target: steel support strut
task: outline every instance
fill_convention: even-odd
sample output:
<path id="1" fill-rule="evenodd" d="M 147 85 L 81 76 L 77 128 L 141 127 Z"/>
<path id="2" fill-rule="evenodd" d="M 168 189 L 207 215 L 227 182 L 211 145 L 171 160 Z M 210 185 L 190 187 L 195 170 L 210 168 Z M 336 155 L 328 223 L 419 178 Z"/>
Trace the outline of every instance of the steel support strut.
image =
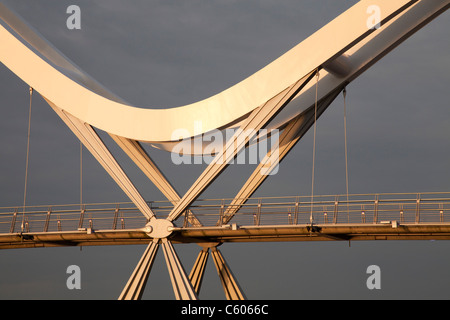
<path id="1" fill-rule="evenodd" d="M 227 300 L 245 300 L 246 298 L 238 283 L 230 269 L 227 264 L 223 256 L 219 250 L 215 247 L 211 249 L 212 256 L 217 270 L 217 271 L 226 295 Z"/>
<path id="2" fill-rule="evenodd" d="M 140 300 L 144 291 L 147 280 L 158 249 L 159 248 L 158 239 L 156 239 L 149 244 L 138 264 L 123 290 L 118 300 Z"/>
<path id="3" fill-rule="evenodd" d="M 189 279 L 197 295 L 199 294 L 203 278 L 204 272 L 206 268 L 207 262 L 209 255 L 209 248 L 203 248 L 200 252 L 196 260 L 189 276 Z"/>
<path id="4" fill-rule="evenodd" d="M 176 300 L 197 300 L 198 298 L 196 293 L 177 255 L 171 242 L 165 238 L 161 240 L 167 265 L 171 280 Z"/>
<path id="5" fill-rule="evenodd" d="M 165 176 L 160 170 L 156 164 L 138 141 L 133 140 L 110 134 L 112 138 L 117 144 L 133 161 L 141 170 L 153 183 L 173 205 L 180 201 L 181 197 Z M 191 210 L 187 210 L 187 219 L 190 224 L 197 227 L 202 226 L 201 222 L 194 215 Z"/>
<path id="6" fill-rule="evenodd" d="M 189 206 L 217 177 L 227 166 L 230 161 L 246 146 L 248 142 L 253 136 L 249 136 L 249 132 L 253 132 L 254 136 L 258 130 L 263 128 L 306 86 L 316 73 L 316 71 L 312 71 L 304 77 L 268 101 L 263 105 L 252 112 L 245 122 L 227 142 L 224 148 L 218 152 L 213 160 L 203 172 L 192 186 L 175 206 L 169 215 L 167 219 L 173 221 L 179 217 Z"/>
<path id="7" fill-rule="evenodd" d="M 128 177 L 119 164 L 98 135 L 92 127 L 88 124 L 71 115 L 58 107 L 44 97 L 44 98 L 53 109 L 77 137 L 115 181 L 120 188 L 125 192 L 130 199 L 137 207 L 145 217 L 149 220 L 154 217 L 154 214 L 142 196 Z"/>

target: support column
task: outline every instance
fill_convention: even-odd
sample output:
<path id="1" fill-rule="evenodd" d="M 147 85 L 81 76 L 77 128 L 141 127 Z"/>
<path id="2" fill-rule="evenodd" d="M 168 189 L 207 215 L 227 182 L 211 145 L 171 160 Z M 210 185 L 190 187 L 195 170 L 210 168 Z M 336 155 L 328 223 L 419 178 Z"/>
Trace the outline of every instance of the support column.
<path id="1" fill-rule="evenodd" d="M 159 239 L 154 239 L 148 246 L 134 271 L 123 290 L 118 300 L 140 300 L 144 291 L 147 280 L 153 263 L 157 253 L 159 247 L 158 243 Z"/>
<path id="2" fill-rule="evenodd" d="M 175 189 L 153 161 L 148 153 L 144 149 L 141 144 L 137 141 L 110 134 L 112 138 L 135 163 L 142 171 L 153 183 L 166 197 L 174 206 L 181 198 Z M 194 215 L 191 210 L 187 210 L 187 219 L 190 224 L 196 227 L 202 226 L 201 222 Z"/>
<path id="3" fill-rule="evenodd" d="M 209 248 L 203 248 L 200 252 L 194 265 L 189 276 L 189 279 L 197 295 L 199 295 L 200 290 L 203 278 L 204 272 L 206 268 L 207 262 L 209 255 Z"/>
<path id="4" fill-rule="evenodd" d="M 162 244 L 166 261 L 172 284 L 176 300 L 197 300 L 198 298 L 196 293 L 177 255 L 171 242 L 164 238 L 162 240 Z"/>
<path id="5" fill-rule="evenodd" d="M 227 300 L 246 300 L 246 298 L 238 283 L 227 264 L 223 256 L 219 250 L 215 247 L 211 249 L 212 256 L 217 270 L 217 271 L 225 292 Z"/>

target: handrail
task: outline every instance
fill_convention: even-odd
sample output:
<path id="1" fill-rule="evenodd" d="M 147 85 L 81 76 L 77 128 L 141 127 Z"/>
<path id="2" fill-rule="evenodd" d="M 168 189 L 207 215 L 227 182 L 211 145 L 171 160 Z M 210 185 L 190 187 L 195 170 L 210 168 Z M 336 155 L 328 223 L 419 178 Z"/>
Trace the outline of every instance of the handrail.
<path id="1" fill-rule="evenodd" d="M 233 223 L 241 225 L 291 225 L 310 224 L 311 206 L 313 210 L 313 224 L 343 224 L 354 223 L 377 224 L 395 221 L 401 223 L 450 223 L 450 192 L 426 192 L 424 193 L 395 193 L 355 194 L 345 197 L 338 195 L 317 195 L 311 204 L 311 196 L 300 196 L 260 197 L 250 198 L 242 205 L 228 224 Z M 24 226 L 19 225 L 22 206 L 0 207 L 0 233 L 35 232 L 74 231 L 87 229 L 108 230 L 124 229 L 126 224 L 127 229 L 138 229 L 144 227 L 147 220 L 131 202 L 115 203 L 69 204 L 27 206 L 23 216 Z M 194 202 L 189 208 L 204 227 L 221 226 L 223 213 L 230 204 L 233 199 L 200 199 Z M 166 218 L 174 205 L 168 201 L 152 201 L 152 208 L 160 218 Z M 186 229 L 195 227 L 189 224 L 186 214 L 174 222 Z"/>

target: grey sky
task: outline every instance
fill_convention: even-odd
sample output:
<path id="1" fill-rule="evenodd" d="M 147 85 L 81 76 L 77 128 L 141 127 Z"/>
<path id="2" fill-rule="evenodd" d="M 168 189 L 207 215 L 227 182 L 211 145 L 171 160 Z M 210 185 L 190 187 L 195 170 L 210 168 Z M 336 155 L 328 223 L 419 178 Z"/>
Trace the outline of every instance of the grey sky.
<path id="1" fill-rule="evenodd" d="M 251 0 L 239 1 L 140 1 L 102 0 L 92 1 L 10 0 L 5 2 L 33 26 L 70 59 L 113 92 L 136 106 L 157 108 L 184 105 L 208 97 L 240 81 L 293 47 L 357 1 L 314 0 L 264 1 Z M 418 192 L 450 191 L 450 141 L 449 84 L 450 65 L 449 16 L 448 11 L 413 36 L 370 69 L 347 88 L 349 179 L 350 193 Z M 316 243 L 224 244 L 221 249 L 249 299 L 450 298 L 449 256 L 450 242 L 440 241 L 392 242 L 342 242 Z M 116 299 L 144 250 L 142 246 L 42 249 L 0 251 L 0 299 L 30 298 L 55 299 Z M 52 204 L 75 203 L 79 202 L 79 144 L 75 137 L 43 100 L 35 94 L 33 104 L 28 197 L 28 204 Z M 28 104 L 28 86 L 2 65 L 0 69 L 0 147 L 0 206 L 21 205 L 23 200 Z M 337 194 L 345 192 L 343 102 L 340 96 L 318 121 L 315 194 Z M 284 161 L 278 174 L 268 179 L 256 195 L 309 195 L 311 190 L 312 135 L 310 131 Z M 86 151 L 84 158 L 84 201 L 89 202 L 127 201 L 126 197 Z M 202 166 L 190 166 L 189 171 L 171 164 L 169 154 L 156 150 L 149 151 L 180 193 L 184 192 L 202 170 Z M 230 166 L 228 174 L 218 179 L 203 197 L 232 197 L 249 173 L 247 166 Z M 169 278 L 161 252 L 148 281 L 145 299 L 173 299 Z M 147 200 L 165 199 L 126 158 L 122 156 L 127 171 Z M 223 292 L 210 260 L 200 298 L 223 299 Z M 66 267 L 72 264 L 80 265 L 82 273 L 82 290 L 72 292 L 66 288 Z M 367 266 L 378 264 L 382 271 L 382 291 L 369 291 L 365 286 Z M 73 3 L 81 7 L 81 30 L 68 30 L 66 8 Z M 176 249 L 187 269 L 191 268 L 199 248 L 195 245 L 177 245 Z"/>

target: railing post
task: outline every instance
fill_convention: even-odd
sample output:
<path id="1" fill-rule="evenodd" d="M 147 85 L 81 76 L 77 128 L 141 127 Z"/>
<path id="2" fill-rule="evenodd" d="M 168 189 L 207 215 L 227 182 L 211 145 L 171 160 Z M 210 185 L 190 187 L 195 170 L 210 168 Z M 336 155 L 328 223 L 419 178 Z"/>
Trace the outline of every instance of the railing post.
<path id="1" fill-rule="evenodd" d="M 80 217 L 79 221 L 78 228 L 82 228 L 83 226 L 84 218 L 85 210 L 85 206 L 83 205 L 80 213 Z"/>
<path id="2" fill-rule="evenodd" d="M 117 204 L 114 215 L 114 217 L 112 229 L 115 230 L 116 230 L 117 226 L 117 221 L 119 213 L 119 204 Z"/>
<path id="3" fill-rule="evenodd" d="M 10 233 L 14 233 L 15 226 L 18 210 L 18 208 L 16 208 L 15 212 L 14 212 L 10 227 Z"/>
<path id="4" fill-rule="evenodd" d="M 366 223 L 366 218 L 365 214 L 364 205 L 362 205 L 361 212 L 361 217 L 362 223 Z"/>
<path id="5" fill-rule="evenodd" d="M 415 219 L 415 223 L 418 224 L 420 221 L 420 194 L 417 194 L 416 207 Z"/>
<path id="6" fill-rule="evenodd" d="M 335 201 L 334 208 L 333 219 L 333 223 L 335 224 L 337 223 L 338 211 L 338 206 L 339 202 L 338 200 L 338 196 L 336 196 Z"/>
<path id="7" fill-rule="evenodd" d="M 50 219 L 52 209 L 53 208 L 49 207 L 46 215 L 46 218 L 43 230 L 43 232 L 47 232 L 48 230 Z"/>
<path id="8" fill-rule="evenodd" d="M 222 226 L 223 222 L 224 210 L 224 199 L 222 199 L 221 202 L 220 213 L 219 222 L 219 226 Z"/>
<path id="9" fill-rule="evenodd" d="M 25 217 L 24 221 L 25 225 L 25 228 L 24 229 L 26 233 L 29 233 L 30 232 L 30 228 L 29 224 L 28 217 Z"/>
<path id="10" fill-rule="evenodd" d="M 258 202 L 256 215 L 255 220 L 255 225 L 259 225 L 260 223 L 261 208 L 262 204 L 261 201 L 261 197 Z"/>
<path id="11" fill-rule="evenodd" d="M 294 214 L 294 224 L 298 224 L 298 220 L 299 204 L 299 199 L 300 201 L 299 197 L 296 197 L 295 209 Z"/>
<path id="12" fill-rule="evenodd" d="M 60 217 L 58 214 L 57 221 L 57 228 L 58 232 L 62 231 L 61 220 L 60 221 Z"/>
<path id="13" fill-rule="evenodd" d="M 183 216 L 183 228 L 187 228 L 189 226 L 188 223 L 189 225 L 188 218 L 188 214 L 189 206 L 188 209 L 184 211 Z"/>

